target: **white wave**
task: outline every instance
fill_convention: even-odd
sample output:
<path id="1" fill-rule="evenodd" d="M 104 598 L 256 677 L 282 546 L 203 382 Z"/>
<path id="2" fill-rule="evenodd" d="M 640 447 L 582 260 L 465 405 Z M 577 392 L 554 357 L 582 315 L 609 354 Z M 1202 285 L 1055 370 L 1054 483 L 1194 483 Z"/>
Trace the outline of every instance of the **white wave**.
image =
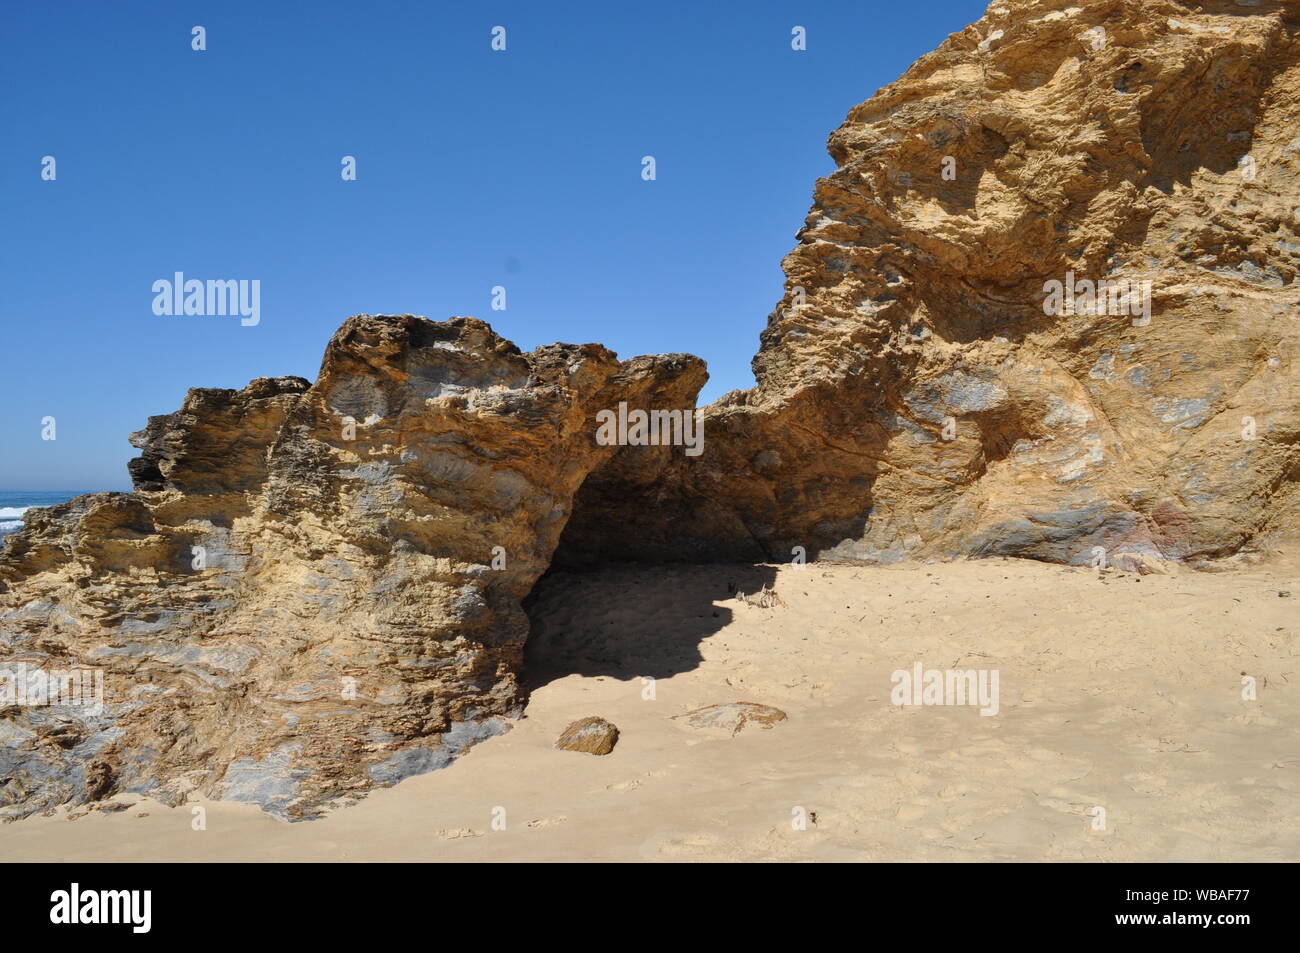
<path id="1" fill-rule="evenodd" d="M 33 507 L 27 506 L 20 507 L 0 507 L 0 520 L 12 520 L 16 518 L 21 518 L 24 513 Z"/>
<path id="2" fill-rule="evenodd" d="M 16 531 L 22 528 L 23 524 L 19 521 L 0 521 L 0 535 L 1 535 Z"/>

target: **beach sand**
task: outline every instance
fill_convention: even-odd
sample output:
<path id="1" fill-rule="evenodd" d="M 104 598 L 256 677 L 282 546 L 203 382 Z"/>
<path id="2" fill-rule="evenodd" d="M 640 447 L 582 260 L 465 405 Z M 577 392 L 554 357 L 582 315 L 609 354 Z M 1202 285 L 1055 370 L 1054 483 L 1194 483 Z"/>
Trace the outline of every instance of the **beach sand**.
<path id="1" fill-rule="evenodd" d="M 247 805 L 198 801 L 172 809 L 139 798 L 119 812 L 37 817 L 0 827 L 0 852 L 7 860 L 604 861 L 794 860 L 875 861 L 1291 861 L 1300 859 L 1300 559 L 1292 550 L 1252 566 L 1212 574 L 1179 568 L 1149 576 L 1002 559 L 875 568 L 727 566 L 623 567 L 588 575 L 553 574 L 535 604 L 529 663 L 532 694 L 525 718 L 441 771 L 414 777 L 317 821 L 287 825 Z M 999 711 L 988 717 L 972 706 L 899 706 L 891 703 L 891 672 L 924 668 L 998 671 Z M 701 706 L 736 700 L 776 706 L 789 716 L 769 729 L 750 725 L 734 735 L 673 718 Z M 606 757 L 554 749 L 552 743 L 569 722 L 592 714 L 614 722 L 622 734 Z M 772 584 L 786 605 L 761 609 L 735 598 L 728 585 L 751 592 Z M 1243 672 L 1256 679 L 1257 700 L 1243 700 Z M 206 830 L 193 830 L 195 805 L 205 808 Z"/>

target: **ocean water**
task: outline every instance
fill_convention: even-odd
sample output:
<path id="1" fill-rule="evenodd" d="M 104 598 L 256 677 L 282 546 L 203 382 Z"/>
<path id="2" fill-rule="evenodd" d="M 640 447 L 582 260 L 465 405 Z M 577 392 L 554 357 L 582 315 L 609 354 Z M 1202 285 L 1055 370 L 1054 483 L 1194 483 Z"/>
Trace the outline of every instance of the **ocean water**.
<path id="1" fill-rule="evenodd" d="M 88 491 L 48 491 L 0 490 L 0 536 L 16 531 L 22 527 L 22 514 L 32 507 L 48 506 L 67 501 Z"/>

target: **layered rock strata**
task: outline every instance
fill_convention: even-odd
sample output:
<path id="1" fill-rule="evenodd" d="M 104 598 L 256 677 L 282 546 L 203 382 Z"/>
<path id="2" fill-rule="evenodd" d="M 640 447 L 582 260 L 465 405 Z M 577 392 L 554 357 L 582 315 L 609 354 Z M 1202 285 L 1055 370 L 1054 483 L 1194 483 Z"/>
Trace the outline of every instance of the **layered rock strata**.
<path id="1" fill-rule="evenodd" d="M 620 361 L 601 345 L 555 345 L 524 354 L 473 318 L 437 323 L 409 316 L 350 318 L 331 340 L 315 384 L 299 378 L 257 379 L 241 390 L 192 389 L 177 413 L 155 417 L 132 440 L 142 453 L 130 465 L 135 492 L 95 494 L 31 513 L 0 556 L 0 668 L 40 676 L 86 668 L 102 672 L 104 707 L 12 705 L 0 713 L 0 804 L 10 816 L 65 802 L 78 803 L 121 791 L 145 792 L 175 804 L 190 792 L 254 803 L 289 819 L 313 816 L 328 803 L 443 765 L 458 751 L 502 729 L 520 702 L 518 678 L 528 622 L 519 604 L 548 565 L 579 485 L 614 450 L 593 440 L 595 414 L 625 401 L 635 407 L 691 407 L 706 375 L 701 361 L 681 354 Z"/>
<path id="2" fill-rule="evenodd" d="M 752 390 L 728 394 L 705 411 L 708 452 L 698 459 L 622 451 L 584 485 L 557 559 L 570 564 L 610 558 L 791 560 L 798 554 L 868 562 L 1004 554 L 1071 563 L 1144 556 L 1200 563 L 1259 544 L 1295 524 L 1300 447 L 1300 6 L 1266 0 L 1183 3 L 1166 0 L 1005 0 L 850 113 L 828 142 L 837 170 L 819 182 L 797 246 L 783 261 L 787 290 L 762 333 Z"/>
<path id="3" fill-rule="evenodd" d="M 8 703 L 0 711 L 0 811 L 5 817 L 135 790 L 175 804 L 192 792 L 252 802 L 292 820 L 433 767 L 504 726 L 519 704 L 525 597 L 551 561 L 836 559 L 872 562 L 1003 554 L 1072 563 L 1171 559 L 1207 566 L 1293 530 L 1300 502 L 1300 9 L 1272 0 L 1005 0 L 850 114 L 828 143 L 838 169 L 819 183 L 797 247 L 785 258 L 786 292 L 762 334 L 753 390 L 730 393 L 704 411 L 703 454 L 675 446 L 614 446 L 597 439 L 600 411 L 691 408 L 706 375 L 701 361 L 681 354 L 621 361 L 599 345 L 555 345 L 524 354 L 478 321 L 356 316 L 332 338 L 317 380 L 258 379 L 242 390 L 198 390 L 136 435 L 132 493 L 100 493 L 31 513 L 0 551 L 0 672 L 91 673 L 102 680 L 102 706 Z"/>

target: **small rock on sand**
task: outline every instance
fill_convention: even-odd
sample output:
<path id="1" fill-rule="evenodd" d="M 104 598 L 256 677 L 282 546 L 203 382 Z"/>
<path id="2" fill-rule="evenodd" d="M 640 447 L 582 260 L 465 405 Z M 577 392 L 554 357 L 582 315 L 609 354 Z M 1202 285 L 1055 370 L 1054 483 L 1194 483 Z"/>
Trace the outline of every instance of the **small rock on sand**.
<path id="1" fill-rule="evenodd" d="M 609 754 L 613 749 L 619 737 L 619 730 L 615 725 L 599 717 L 588 717 L 571 723 L 562 733 L 555 743 L 556 748 L 599 755 Z"/>

